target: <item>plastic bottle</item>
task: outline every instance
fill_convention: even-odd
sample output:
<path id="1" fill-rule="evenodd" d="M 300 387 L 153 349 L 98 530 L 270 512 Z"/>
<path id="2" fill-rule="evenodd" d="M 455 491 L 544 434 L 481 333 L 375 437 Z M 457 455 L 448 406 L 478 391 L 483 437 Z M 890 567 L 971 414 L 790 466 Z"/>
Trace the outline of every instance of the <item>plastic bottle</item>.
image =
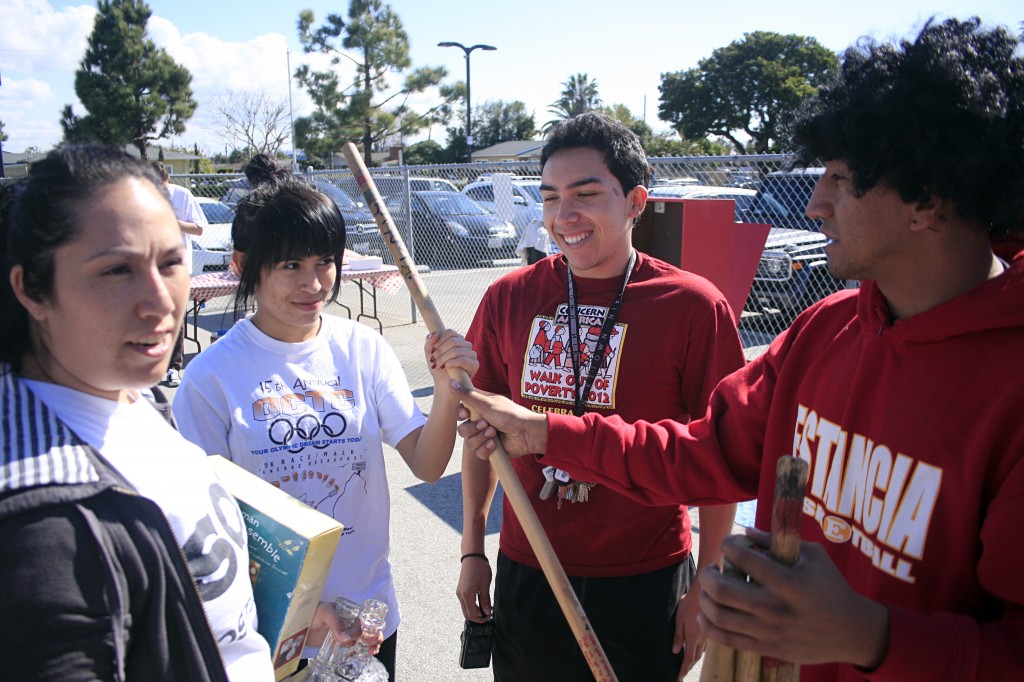
<path id="1" fill-rule="evenodd" d="M 388 674 L 383 664 L 372 656 L 370 647 L 365 644 L 364 638 L 374 642 L 383 629 L 388 606 L 379 600 L 367 599 L 362 606 L 341 596 L 335 603 L 335 612 L 344 625 L 345 632 L 355 644 L 347 647 L 329 633 L 317 655 L 310 663 L 306 682 L 388 682 Z"/>
<path id="2" fill-rule="evenodd" d="M 341 678 L 337 675 L 337 668 L 352 652 L 352 647 L 344 645 L 329 632 L 317 655 L 309 664 L 309 672 L 306 678 L 306 682 L 340 682 Z M 335 603 L 335 613 L 343 623 L 346 634 L 353 640 L 358 640 L 360 633 L 360 623 L 359 618 L 361 610 L 360 605 L 343 597 L 339 597 Z"/>
<path id="3" fill-rule="evenodd" d="M 370 647 L 366 644 L 367 640 L 374 641 L 384 628 L 388 607 L 384 602 L 374 599 L 368 599 L 363 603 L 359 619 L 362 635 L 355 645 L 348 651 L 343 660 L 336 668 L 338 679 L 347 682 L 388 682 L 388 674 L 383 664 L 372 656 Z"/>

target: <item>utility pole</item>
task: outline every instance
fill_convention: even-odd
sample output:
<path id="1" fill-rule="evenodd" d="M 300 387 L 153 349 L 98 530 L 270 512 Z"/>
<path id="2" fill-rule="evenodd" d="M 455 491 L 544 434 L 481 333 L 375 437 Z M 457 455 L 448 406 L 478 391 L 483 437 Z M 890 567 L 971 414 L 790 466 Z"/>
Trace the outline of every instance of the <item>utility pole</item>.
<path id="1" fill-rule="evenodd" d="M 292 76 L 290 68 L 290 49 L 286 53 L 288 76 L 289 108 L 290 127 L 291 131 L 292 161 L 292 171 L 297 173 L 299 169 L 297 158 L 295 132 L 292 105 Z"/>

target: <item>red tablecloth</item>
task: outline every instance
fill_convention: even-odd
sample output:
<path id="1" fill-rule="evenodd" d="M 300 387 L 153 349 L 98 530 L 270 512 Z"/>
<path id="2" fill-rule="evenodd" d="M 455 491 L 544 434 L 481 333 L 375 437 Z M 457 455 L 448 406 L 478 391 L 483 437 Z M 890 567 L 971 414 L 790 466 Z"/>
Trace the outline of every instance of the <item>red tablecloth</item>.
<path id="1" fill-rule="evenodd" d="M 190 300 L 194 301 L 203 302 L 220 297 L 234 294 L 239 284 L 239 277 L 229 270 L 217 272 L 202 273 L 191 277 Z M 398 293 L 403 287 L 402 278 L 396 266 L 383 265 L 379 268 L 368 270 L 353 270 L 343 267 L 340 277 L 341 281 L 362 280 L 374 287 L 391 294 Z"/>
<path id="2" fill-rule="evenodd" d="M 390 294 L 395 294 L 404 288 L 401 274 L 396 266 L 383 265 L 379 268 L 368 270 L 352 270 L 342 267 L 340 279 L 344 281 L 361 279 L 375 288 Z"/>
<path id="3" fill-rule="evenodd" d="M 190 300 L 203 302 L 220 297 L 234 294 L 239 284 L 239 278 L 233 273 L 229 271 L 218 271 L 199 274 L 191 277 Z"/>

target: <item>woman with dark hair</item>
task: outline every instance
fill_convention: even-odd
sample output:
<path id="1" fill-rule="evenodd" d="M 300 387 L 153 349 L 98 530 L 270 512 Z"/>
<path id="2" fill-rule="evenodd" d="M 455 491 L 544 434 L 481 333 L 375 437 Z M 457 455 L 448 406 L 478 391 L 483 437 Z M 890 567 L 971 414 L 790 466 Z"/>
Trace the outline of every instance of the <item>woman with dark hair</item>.
<path id="1" fill-rule="evenodd" d="M 393 447 L 421 480 L 436 481 L 444 471 L 454 449 L 456 401 L 447 387 L 449 366 L 475 374 L 478 364 L 470 344 L 453 331 L 427 335 L 425 353 L 435 383 L 435 401 L 426 420 L 414 401 L 397 356 L 380 334 L 364 325 L 323 312 L 338 293 L 345 239 L 344 220 L 332 200 L 303 180 L 292 176 L 264 178 L 239 205 L 232 230 L 235 252 L 233 262 L 241 277 L 234 308 L 241 314 L 255 302 L 255 312 L 237 323 L 224 337 L 193 360 L 173 404 L 182 433 L 211 454 L 221 454 L 345 525 L 323 595 L 319 618 L 306 643 L 308 647 L 320 646 L 331 618 L 328 604 L 341 595 L 358 602 L 375 597 L 390 606 L 379 657 L 394 680 L 397 629 L 400 619 L 388 555 L 390 503 L 383 444 Z M 315 649 L 307 648 L 305 657 L 315 656 Z"/>
<path id="2" fill-rule="evenodd" d="M 243 521 L 237 506 L 217 481 L 202 452 L 179 435 L 144 392 L 163 378 L 185 309 L 189 285 L 178 224 L 158 177 L 149 165 L 112 148 L 88 145 L 60 148 L 32 166 L 28 178 L 3 188 L 0 203 L 0 248 L 4 275 L 0 288 L 0 528 L 4 559 L 0 566 L 0 655 L 10 679 L 109 680 L 273 680 L 267 643 L 255 632 L 255 615 Z"/>

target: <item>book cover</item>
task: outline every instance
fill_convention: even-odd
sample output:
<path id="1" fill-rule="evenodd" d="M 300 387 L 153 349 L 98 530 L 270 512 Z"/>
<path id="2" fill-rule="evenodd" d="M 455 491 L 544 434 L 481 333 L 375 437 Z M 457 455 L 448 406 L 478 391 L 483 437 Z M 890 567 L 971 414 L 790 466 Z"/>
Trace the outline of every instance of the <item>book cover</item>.
<path id="1" fill-rule="evenodd" d="M 221 482 L 237 501 L 246 523 L 250 578 L 252 582 L 258 617 L 258 630 L 270 645 L 277 680 L 281 680 L 294 672 L 298 664 L 306 635 L 317 607 L 342 530 L 342 525 L 332 518 L 310 507 L 221 456 L 212 456 L 211 463 Z"/>

